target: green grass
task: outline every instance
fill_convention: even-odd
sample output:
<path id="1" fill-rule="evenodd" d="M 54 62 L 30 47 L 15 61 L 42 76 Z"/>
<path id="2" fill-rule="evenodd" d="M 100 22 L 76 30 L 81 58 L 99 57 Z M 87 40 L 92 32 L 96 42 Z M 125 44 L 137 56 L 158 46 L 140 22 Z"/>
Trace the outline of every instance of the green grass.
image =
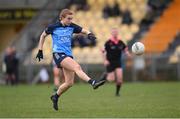
<path id="1" fill-rule="evenodd" d="M 53 86 L 48 87 L 48 85 L 39 85 L 33 86 L 25 85 L 21 85 L 13 87 L 7 86 L 0 86 L 0 117 L 62 117 L 110 117 L 158 117 L 170 117 L 168 118 L 176 117 L 180 117 L 180 82 L 157 82 L 153 83 L 125 83 L 122 88 L 120 97 L 114 97 L 115 85 L 113 84 L 107 84 L 97 90 L 93 90 L 89 85 L 85 84 L 76 84 L 61 97 L 59 104 L 60 111 L 53 111 L 50 99 L 50 95 L 52 94 L 52 90 Z"/>

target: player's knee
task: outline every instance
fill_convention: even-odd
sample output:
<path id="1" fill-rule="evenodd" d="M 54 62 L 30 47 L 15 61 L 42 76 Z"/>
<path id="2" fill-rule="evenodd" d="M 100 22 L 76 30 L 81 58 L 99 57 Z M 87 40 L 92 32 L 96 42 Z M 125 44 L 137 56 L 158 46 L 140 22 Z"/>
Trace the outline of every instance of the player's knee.
<path id="1" fill-rule="evenodd" d="M 60 84 L 58 79 L 54 79 L 54 84 L 55 86 L 59 86 L 59 84 Z"/>
<path id="2" fill-rule="evenodd" d="M 113 77 L 107 77 L 107 80 L 110 82 L 112 82 L 116 79 Z"/>
<path id="3" fill-rule="evenodd" d="M 74 68 L 74 72 L 81 71 L 82 70 L 80 65 L 76 65 Z"/>
<path id="4" fill-rule="evenodd" d="M 111 79 L 107 79 L 109 83 L 110 82 L 113 82 L 115 80 Z"/>
<path id="5" fill-rule="evenodd" d="M 114 75 L 109 75 L 111 74 L 107 75 L 107 79 L 109 82 L 113 82 L 115 79 Z"/>
<path id="6" fill-rule="evenodd" d="M 121 80 L 117 80 L 116 83 L 118 85 L 120 85 L 124 82 Z"/>
<path id="7" fill-rule="evenodd" d="M 68 83 L 68 87 L 72 87 L 74 83 L 73 81 L 69 81 Z"/>
<path id="8" fill-rule="evenodd" d="M 55 70 L 53 71 L 54 75 L 55 76 L 59 76 L 60 72 L 59 74 L 59 70 Z"/>

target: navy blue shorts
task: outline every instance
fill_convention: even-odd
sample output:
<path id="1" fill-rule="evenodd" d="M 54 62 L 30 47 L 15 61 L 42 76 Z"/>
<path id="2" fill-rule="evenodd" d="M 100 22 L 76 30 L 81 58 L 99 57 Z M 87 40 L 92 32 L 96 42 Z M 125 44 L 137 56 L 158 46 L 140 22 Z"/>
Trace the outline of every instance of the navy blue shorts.
<path id="1" fill-rule="evenodd" d="M 64 53 L 62 53 L 54 52 L 53 54 L 53 58 L 58 68 L 62 68 L 60 64 L 66 57 L 71 57 L 73 60 L 73 57 L 71 56 L 69 56 Z"/>
<path id="2" fill-rule="evenodd" d="M 115 62 L 110 62 L 110 64 L 106 66 L 106 69 L 108 73 L 112 72 L 117 68 L 121 68 L 122 66 L 121 67 L 121 62 L 119 61 Z"/>

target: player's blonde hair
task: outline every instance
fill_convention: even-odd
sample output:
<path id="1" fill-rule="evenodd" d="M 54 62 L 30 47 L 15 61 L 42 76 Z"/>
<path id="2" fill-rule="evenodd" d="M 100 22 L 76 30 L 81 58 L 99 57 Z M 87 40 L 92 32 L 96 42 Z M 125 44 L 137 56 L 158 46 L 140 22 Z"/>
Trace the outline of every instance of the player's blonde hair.
<path id="1" fill-rule="evenodd" d="M 64 18 L 68 15 L 73 15 L 73 12 L 71 10 L 67 9 L 64 9 L 60 12 L 59 17 L 61 21 L 63 17 Z"/>

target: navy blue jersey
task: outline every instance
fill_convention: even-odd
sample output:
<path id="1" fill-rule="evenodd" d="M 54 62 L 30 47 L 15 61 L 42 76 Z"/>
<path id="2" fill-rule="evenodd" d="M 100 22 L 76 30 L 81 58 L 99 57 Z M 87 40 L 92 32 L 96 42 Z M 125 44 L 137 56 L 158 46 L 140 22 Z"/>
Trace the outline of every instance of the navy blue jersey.
<path id="1" fill-rule="evenodd" d="M 106 56 L 107 60 L 109 60 L 111 62 L 119 62 L 121 58 L 122 52 L 126 47 L 126 46 L 120 39 L 117 44 L 112 41 L 113 40 L 108 40 L 105 44 Z"/>
<path id="2" fill-rule="evenodd" d="M 80 27 L 80 26 L 73 23 L 71 23 L 71 24 L 67 26 L 62 26 L 64 25 L 60 22 L 56 22 L 56 23 L 49 25 L 45 30 L 46 34 L 51 34 L 52 36 L 52 41 L 53 39 L 52 45 L 53 45 L 52 47 L 54 54 L 55 52 L 60 53 L 64 53 L 69 56 L 72 56 L 71 43 L 73 33 L 80 33 L 82 31 L 82 27 Z"/>

